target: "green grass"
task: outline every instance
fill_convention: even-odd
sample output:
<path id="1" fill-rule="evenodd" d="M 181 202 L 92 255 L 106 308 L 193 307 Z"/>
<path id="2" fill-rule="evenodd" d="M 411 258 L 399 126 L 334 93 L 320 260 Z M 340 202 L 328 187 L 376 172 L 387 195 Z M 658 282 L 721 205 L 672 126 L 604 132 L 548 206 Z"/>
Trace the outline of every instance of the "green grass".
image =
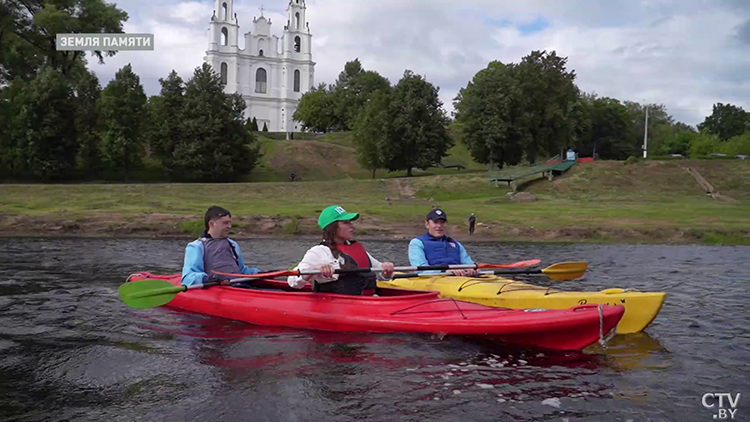
<path id="1" fill-rule="evenodd" d="M 195 236 L 200 236 L 204 229 L 204 221 L 200 219 L 185 221 L 179 223 L 179 228 L 183 233 L 188 234 Z"/>
<path id="2" fill-rule="evenodd" d="M 308 134 L 303 139 L 285 140 L 280 135 L 272 139 L 262 133 L 256 133 L 263 155 L 258 166 L 247 176 L 240 181 L 247 182 L 280 182 L 289 181 L 290 172 L 294 172 L 302 181 L 320 181 L 346 179 L 366 180 L 372 178 L 372 172 L 361 167 L 358 162 L 353 132 L 336 132 L 313 136 Z M 435 167 L 425 170 L 413 169 L 413 175 L 417 177 L 485 172 L 485 166 L 474 162 L 471 157 L 468 150 L 463 144 L 458 143 L 449 150 L 449 154 L 443 161 L 443 165 L 463 165 L 466 169 L 460 170 Z M 389 172 L 381 169 L 376 172 L 376 179 L 406 177 L 406 171 Z"/>
<path id="3" fill-rule="evenodd" d="M 534 239 L 537 231 L 575 230 L 579 237 L 599 241 L 623 241 L 630 231 L 645 233 L 655 241 L 675 237 L 675 233 L 683 233 L 686 239 L 712 244 L 747 244 L 750 237 L 750 162 L 684 160 L 656 162 L 649 161 L 626 165 L 621 162 L 601 162 L 578 164 L 562 177 L 552 180 L 531 177 L 519 188 L 536 196 L 536 202 L 520 203 L 509 201 L 507 187 L 490 185 L 484 172 L 449 172 L 428 177 L 400 178 L 357 179 L 344 177 L 328 181 L 234 183 L 220 184 L 0 184 L 0 232 L 14 223 L 2 216 L 25 215 L 45 219 L 64 218 L 85 227 L 87 217 L 112 214 L 119 222 L 137 221 L 148 213 L 164 213 L 182 216 L 178 228 L 185 234 L 199 234 L 202 229 L 202 214 L 208 206 L 215 204 L 229 208 L 235 216 L 280 216 L 292 219 L 274 230 L 276 234 L 291 235 L 303 232 L 303 221 L 313 221 L 324 207 L 336 203 L 361 214 L 362 233 L 383 234 L 395 227 L 411 227 L 419 231 L 423 215 L 434 206 L 440 206 L 449 214 L 454 232 L 465 232 L 467 216 L 474 211 L 479 222 L 493 226 L 498 239 Z M 679 165 L 689 165 L 697 169 L 722 193 L 741 202 L 737 204 L 711 199 Z M 279 147 L 279 141 L 266 140 L 269 151 Z M 269 169 L 265 175 L 272 180 L 274 172 Z M 330 148 L 346 148 L 331 142 Z"/>

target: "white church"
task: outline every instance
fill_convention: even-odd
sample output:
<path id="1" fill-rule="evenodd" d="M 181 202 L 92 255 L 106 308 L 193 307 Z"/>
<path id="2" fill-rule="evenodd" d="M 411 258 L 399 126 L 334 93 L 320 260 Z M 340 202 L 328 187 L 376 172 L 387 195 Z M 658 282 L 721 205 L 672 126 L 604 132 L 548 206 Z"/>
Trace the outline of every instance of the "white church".
<path id="1" fill-rule="evenodd" d="M 238 46 L 239 24 L 237 16 L 233 9 L 234 0 L 216 0 L 214 14 L 211 18 L 209 30 L 209 46 L 204 59 L 220 75 L 227 93 L 240 93 L 246 102 L 245 119 L 257 118 L 259 131 L 266 125 L 269 132 L 301 132 L 301 124 L 292 119 L 300 97 L 314 85 L 314 65 L 311 52 L 311 33 L 305 15 L 306 9 L 305 0 L 290 0 L 286 10 L 288 18 L 280 43 L 277 36 L 271 34 L 271 21 L 264 16 L 261 6 L 261 16 L 253 20 L 253 31 L 244 34 L 244 50 Z"/>

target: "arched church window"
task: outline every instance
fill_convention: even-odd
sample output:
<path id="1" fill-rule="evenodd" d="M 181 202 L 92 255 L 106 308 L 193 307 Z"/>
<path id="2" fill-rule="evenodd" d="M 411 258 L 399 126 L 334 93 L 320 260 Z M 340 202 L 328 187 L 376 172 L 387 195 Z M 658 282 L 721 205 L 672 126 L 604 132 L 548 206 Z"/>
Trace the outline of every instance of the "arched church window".
<path id="1" fill-rule="evenodd" d="M 264 55 L 264 53 L 262 49 L 260 50 L 259 51 L 259 56 L 263 57 Z"/>
<path id="2" fill-rule="evenodd" d="M 299 70 L 295 70 L 294 73 L 294 92 L 300 92 L 300 72 Z"/>
<path id="3" fill-rule="evenodd" d="M 301 44 L 301 40 L 299 36 L 296 36 L 294 40 L 294 48 L 295 52 L 300 52 Z"/>
<path id="4" fill-rule="evenodd" d="M 228 84 L 227 83 L 227 77 L 228 67 L 226 63 L 222 61 L 220 68 L 221 78 L 221 83 L 224 85 Z"/>
<path id="5" fill-rule="evenodd" d="M 227 3 L 223 3 L 222 8 L 222 19 L 227 21 L 228 11 Z"/>
<path id="6" fill-rule="evenodd" d="M 300 15 L 298 11 L 296 14 L 295 12 L 295 25 L 297 30 L 299 30 L 300 26 Z"/>
<path id="7" fill-rule="evenodd" d="M 228 41 L 228 32 L 227 28 L 222 28 L 221 33 L 221 45 L 226 46 Z"/>
<path id="8" fill-rule="evenodd" d="M 267 74 L 265 69 L 259 68 L 256 72 L 256 85 L 255 92 L 262 93 L 266 93 Z"/>

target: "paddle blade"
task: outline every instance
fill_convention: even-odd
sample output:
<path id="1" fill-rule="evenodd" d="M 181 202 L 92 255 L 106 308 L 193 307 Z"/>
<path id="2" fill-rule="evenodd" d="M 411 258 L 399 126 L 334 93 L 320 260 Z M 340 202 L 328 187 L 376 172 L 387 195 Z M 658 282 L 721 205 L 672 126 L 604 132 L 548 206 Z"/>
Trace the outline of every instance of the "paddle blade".
<path id="1" fill-rule="evenodd" d="M 582 277 L 587 269 L 587 262 L 567 262 L 565 263 L 558 263 L 541 270 L 541 272 L 553 280 L 560 281 L 564 281 L 576 279 Z"/>
<path id="2" fill-rule="evenodd" d="M 533 259 L 531 260 L 521 261 L 513 263 L 505 264 L 491 264 L 481 263 L 477 264 L 477 268 L 520 268 L 533 266 L 538 264 L 542 261 L 539 259 Z"/>
<path id="3" fill-rule="evenodd" d="M 119 291 L 119 296 L 124 303 L 133 308 L 142 309 L 157 307 L 168 303 L 180 292 L 185 291 L 185 286 L 175 286 L 166 280 L 152 279 L 147 279 L 139 281 L 126 283 L 120 286 Z"/>

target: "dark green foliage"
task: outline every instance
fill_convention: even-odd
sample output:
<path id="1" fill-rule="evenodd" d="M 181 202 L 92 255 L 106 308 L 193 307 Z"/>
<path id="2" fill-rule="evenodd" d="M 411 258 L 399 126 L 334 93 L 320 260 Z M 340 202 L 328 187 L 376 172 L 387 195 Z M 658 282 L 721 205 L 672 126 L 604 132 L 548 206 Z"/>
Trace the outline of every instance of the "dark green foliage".
<path id="1" fill-rule="evenodd" d="M 187 83 L 183 100 L 184 106 L 180 115 L 182 119 L 181 131 L 182 137 L 174 146 L 170 174 L 175 180 L 190 181 L 231 181 L 248 172 L 257 164 L 260 154 L 254 135 L 245 128 L 243 115 L 246 105 L 240 94 L 227 95 L 223 91 L 220 76 L 215 73 L 207 63 L 195 70 L 193 78 Z"/>
<path id="2" fill-rule="evenodd" d="M 326 133 L 340 129 L 340 125 L 336 119 L 334 112 L 334 107 L 333 94 L 325 84 L 321 84 L 317 87 L 314 87 L 302 96 L 293 117 L 297 121 L 301 122 L 303 129 L 309 131 Z"/>
<path id="3" fill-rule="evenodd" d="M 99 0 L 31 0 L 17 1 L 0 2 L 0 58 L 2 58 L 0 69 L 0 82 L 18 77 L 31 80 L 44 63 L 57 71 L 66 79 L 74 73 L 80 71 L 85 55 L 85 51 L 56 51 L 56 33 L 123 33 L 123 21 L 128 20 L 128 15 L 114 4 Z M 103 63 L 104 55 L 113 56 L 117 51 L 95 51 L 94 55 Z"/>
<path id="4" fill-rule="evenodd" d="M 365 71 L 358 59 L 346 63 L 335 84 L 328 86 L 324 84 L 314 87 L 302 96 L 294 116 L 295 120 L 300 121 L 304 129 L 318 132 L 345 131 L 354 129 L 357 118 L 372 95 L 380 90 L 390 88 L 390 82 L 375 71 Z"/>
<path id="5" fill-rule="evenodd" d="M 79 152 L 79 164 L 81 169 L 87 177 L 94 176 L 103 170 L 101 143 L 99 132 L 99 113 L 97 106 L 102 89 L 98 79 L 93 72 L 83 72 L 76 85 L 75 110 L 75 124 L 78 138 Z"/>
<path id="6" fill-rule="evenodd" d="M 512 65 L 506 65 L 498 61 L 493 61 L 484 69 L 478 72 L 467 86 L 459 91 L 454 103 L 455 109 L 455 124 L 461 135 L 461 139 L 468 147 L 474 160 L 480 163 L 493 163 L 501 167 L 505 164 L 514 165 L 521 161 L 523 149 L 519 108 L 515 106 L 516 98 L 520 97 L 520 88 L 512 73 Z"/>
<path id="7" fill-rule="evenodd" d="M 117 72 L 114 79 L 104 88 L 101 94 L 99 109 L 102 121 L 102 138 L 107 165 L 111 169 L 124 172 L 126 180 L 131 171 L 140 167 L 145 153 L 144 146 L 144 122 L 146 118 L 146 110 L 145 106 L 147 99 L 138 76 L 132 72 L 132 65 L 128 64 Z"/>
<path id="8" fill-rule="evenodd" d="M 476 75 L 466 88 L 461 89 L 455 100 L 456 122 L 464 141 L 477 161 L 484 163 L 493 162 L 501 167 L 505 164 L 518 164 L 524 152 L 530 163 L 534 163 L 539 153 L 554 155 L 567 145 L 569 140 L 579 128 L 569 116 L 574 110 L 577 90 L 574 84 L 575 73 L 566 71 L 566 59 L 559 57 L 554 53 L 533 51 L 518 64 L 506 64 L 494 61 Z"/>
<path id="9" fill-rule="evenodd" d="M 565 147 L 570 136 L 571 126 L 568 122 L 568 115 L 572 105 L 576 101 L 575 72 L 565 70 L 567 59 L 557 56 L 555 52 L 533 51 L 513 69 L 514 76 L 519 85 L 520 95 L 514 98 L 515 107 L 520 108 L 519 130 L 523 141 L 523 148 L 530 163 L 534 164 L 538 153 L 553 155 Z"/>
<path id="10" fill-rule="evenodd" d="M 355 124 L 354 135 L 354 141 L 357 148 L 358 162 L 366 169 L 371 170 L 374 178 L 376 170 L 385 167 L 384 158 L 384 151 L 387 147 L 388 138 L 392 138 L 392 124 L 394 110 L 391 106 L 392 96 L 390 90 L 382 90 L 372 96 L 371 101 L 364 107 Z"/>
<path id="11" fill-rule="evenodd" d="M 411 176 L 413 168 L 425 169 L 439 164 L 453 143 L 446 129 L 448 123 L 438 96 L 438 89 L 423 78 L 407 70 L 401 80 L 392 90 L 382 89 L 374 93 L 355 124 L 359 161 L 364 167 L 374 171 L 382 166 L 390 171 L 407 170 L 407 176 Z"/>
<path id="12" fill-rule="evenodd" d="M 248 119 L 248 130 L 250 130 L 252 132 L 256 132 L 260 129 L 258 127 L 257 118 L 253 116 L 252 120 Z"/>
<path id="13" fill-rule="evenodd" d="M 7 89 L 10 99 L 7 110 L 11 119 L 6 123 L 9 130 L 3 137 L 3 163 L 8 163 L 11 174 L 49 180 L 69 177 L 75 168 L 75 162 L 78 149 L 75 122 L 74 96 L 71 88 L 53 68 L 44 66 L 40 71 L 36 78 L 27 83 L 17 80 Z"/>
<path id="14" fill-rule="evenodd" d="M 740 107 L 729 104 L 714 103 L 712 114 L 705 119 L 704 122 L 698 125 L 698 129 L 717 136 L 722 141 L 726 141 L 733 137 L 741 135 L 746 131 L 750 131 L 750 112 L 746 112 Z"/>
<path id="15" fill-rule="evenodd" d="M 353 61 L 347 62 L 344 70 L 340 74 L 333 89 L 333 96 L 334 114 L 341 130 L 353 130 L 357 117 L 371 96 L 376 92 L 390 87 L 389 81 L 374 71 L 365 71 L 357 58 Z"/>
<path id="16" fill-rule="evenodd" d="M 391 123 L 392 126 L 383 153 L 385 167 L 390 171 L 407 170 L 407 176 L 411 176 L 412 167 L 424 170 L 439 163 L 453 145 L 453 141 L 449 136 L 446 128 L 448 121 L 442 108 L 442 103 L 439 99 L 438 88 L 428 82 L 421 76 L 406 69 L 403 76 L 393 90 L 391 106 L 394 110 L 394 117 Z"/>
<path id="17" fill-rule="evenodd" d="M 160 96 L 149 99 L 149 114 L 151 126 L 149 133 L 149 142 L 153 156 L 161 160 L 162 164 L 169 173 L 174 169 L 174 154 L 176 146 L 184 139 L 183 115 L 185 107 L 185 101 L 184 97 L 185 89 L 182 78 L 173 70 L 166 79 L 159 79 L 161 86 Z"/>

